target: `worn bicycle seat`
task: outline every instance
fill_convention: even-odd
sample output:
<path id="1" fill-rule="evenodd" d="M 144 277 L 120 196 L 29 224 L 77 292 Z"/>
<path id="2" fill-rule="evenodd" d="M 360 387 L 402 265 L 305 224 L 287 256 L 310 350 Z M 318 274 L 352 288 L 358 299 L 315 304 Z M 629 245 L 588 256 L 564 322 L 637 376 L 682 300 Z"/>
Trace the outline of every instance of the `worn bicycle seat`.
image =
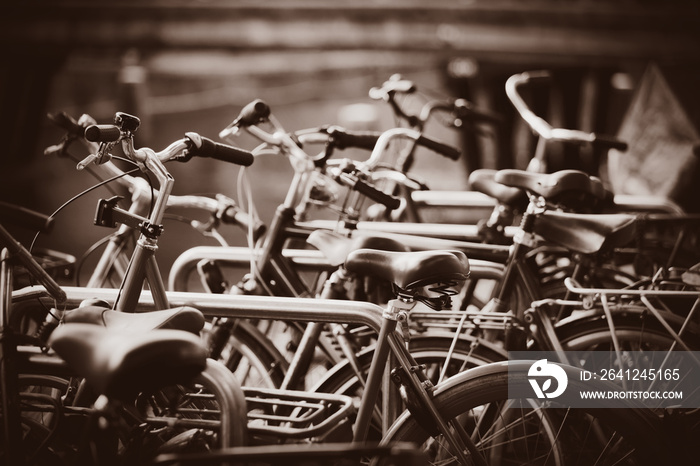
<path id="1" fill-rule="evenodd" d="M 469 273 L 469 267 L 466 255 L 460 251 L 429 251 L 401 252 L 385 251 L 373 249 L 361 249 L 351 252 L 348 256 L 344 266 L 351 272 L 375 277 L 387 280 L 406 291 L 424 287 L 433 284 L 467 280 Z"/>
<path id="2" fill-rule="evenodd" d="M 487 195 L 497 200 L 499 203 L 514 207 L 524 207 L 528 201 L 526 194 L 521 189 L 510 187 L 496 181 L 495 178 L 497 170 L 489 169 L 479 169 L 473 171 L 469 176 L 469 182 L 472 189 Z"/>
<path id="3" fill-rule="evenodd" d="M 554 211 L 547 211 L 537 216 L 534 226 L 534 232 L 547 240 L 564 247 L 571 251 L 586 254 L 591 254 L 606 248 L 617 247 L 627 244 L 635 238 L 636 232 L 636 217 L 632 215 L 620 214 L 584 214 L 566 213 Z"/>
<path id="4" fill-rule="evenodd" d="M 88 305 L 64 312 L 63 323 L 83 323 L 103 326 L 116 329 L 128 329 L 132 331 L 147 331 L 155 329 L 168 329 L 181 330 L 196 334 L 202 330 L 205 320 L 203 314 L 193 307 L 185 306 L 164 310 L 152 311 L 140 313 L 130 313 L 112 310 L 102 306 Z"/>
<path id="5" fill-rule="evenodd" d="M 379 236 L 365 236 L 354 238 L 350 238 L 341 234 L 327 230 L 315 230 L 308 237 L 307 242 L 317 248 L 329 261 L 334 266 L 342 265 L 345 261 L 349 253 L 358 249 L 373 249 L 389 251 L 409 251 L 408 247 L 393 239 Z"/>
<path id="6" fill-rule="evenodd" d="M 497 172 L 494 177 L 495 181 L 509 187 L 518 188 L 528 191 L 543 197 L 547 200 L 554 200 L 563 194 L 573 192 L 591 195 L 596 199 L 602 200 L 606 198 L 607 194 L 601 180 L 578 170 L 563 170 L 549 174 L 543 174 L 513 169 L 504 169 Z"/>
<path id="7" fill-rule="evenodd" d="M 84 378 L 98 393 L 119 399 L 128 399 L 140 392 L 155 390 L 172 384 L 186 384 L 206 367 L 207 350 L 199 337 L 185 331 L 160 329 L 147 332 L 134 332 L 127 328 L 117 330 L 97 325 L 81 323 L 73 323 L 60 326 L 53 332 L 48 345 L 80 376 Z"/>

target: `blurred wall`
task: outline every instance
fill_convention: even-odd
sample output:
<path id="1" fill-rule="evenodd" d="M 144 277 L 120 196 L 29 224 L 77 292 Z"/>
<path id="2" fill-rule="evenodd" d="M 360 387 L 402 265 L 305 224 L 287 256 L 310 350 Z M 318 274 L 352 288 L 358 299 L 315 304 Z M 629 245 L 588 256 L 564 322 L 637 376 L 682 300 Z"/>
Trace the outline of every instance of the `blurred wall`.
<path id="1" fill-rule="evenodd" d="M 508 76 L 521 71 L 546 68 L 554 71 L 553 85 L 526 93 L 534 109 L 554 125 L 615 134 L 639 77 L 649 61 L 696 63 L 700 60 L 698 7 L 694 2 L 508 1 L 430 2 L 408 1 L 331 3 L 321 1 L 252 3 L 218 1 L 184 2 L 70 2 L 41 0 L 7 7 L 0 21 L 4 65 L 0 70 L 2 105 L 0 124 L 7 132 L 7 145 L 0 159 L 0 197 L 49 214 L 95 181 L 87 174 L 75 172 L 73 161 L 47 159 L 41 151 L 61 138 L 61 132 L 45 119 L 45 112 L 66 111 L 76 117 L 87 112 L 103 124 L 111 121 L 115 111 L 133 112 L 143 119 L 137 142 L 159 149 L 190 130 L 212 138 L 235 117 L 242 106 L 254 98 L 264 98 L 288 130 L 341 122 L 338 114 L 345 105 L 363 103 L 375 106 L 380 130 L 395 125 L 388 108 L 367 98 L 367 91 L 397 72 L 441 96 L 463 97 L 504 115 L 503 131 L 471 135 L 448 130 L 437 123 L 427 128 L 430 135 L 462 147 L 465 159 L 458 164 L 421 157 L 415 171 L 439 189 L 464 189 L 469 169 L 524 167 L 533 151 L 534 137 L 515 114 L 502 89 Z M 96 199 L 111 195 L 102 188 L 72 203 L 59 214 L 55 232 L 40 238 L 38 243 L 79 255 L 108 231 L 91 225 Z M 196 160 L 187 165 L 172 165 L 177 194 L 222 192 L 234 197 L 238 169 L 210 161 Z M 263 220 L 283 198 L 290 172 L 286 163 L 266 155 L 248 171 Z M 163 240 L 161 258 L 165 271 L 178 252 L 203 240 L 186 226 L 170 221 Z M 581 168 L 595 170 L 597 158 L 575 159 L 570 149 L 553 147 L 551 156 L 562 166 L 581 162 Z M 241 138 L 241 146 L 251 148 L 257 144 L 251 138 Z M 228 232 L 230 242 L 241 243 L 240 234 Z"/>

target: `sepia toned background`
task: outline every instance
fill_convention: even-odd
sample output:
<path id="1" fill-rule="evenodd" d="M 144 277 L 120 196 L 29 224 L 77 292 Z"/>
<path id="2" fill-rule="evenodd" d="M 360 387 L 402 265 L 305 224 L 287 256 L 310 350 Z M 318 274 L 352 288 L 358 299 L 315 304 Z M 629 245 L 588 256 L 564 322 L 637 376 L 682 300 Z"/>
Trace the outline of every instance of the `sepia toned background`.
<path id="1" fill-rule="evenodd" d="M 77 118 L 85 112 L 101 123 L 110 123 L 116 110 L 134 114 L 142 120 L 136 143 L 160 150 L 189 130 L 214 139 L 248 101 L 262 97 L 288 131 L 334 123 L 353 129 L 387 129 L 396 124 L 386 103 L 370 100 L 367 91 L 397 73 L 437 96 L 463 98 L 502 115 L 502 124 L 475 132 L 459 131 L 433 122 L 426 130 L 429 135 L 462 148 L 463 158 L 455 163 L 421 153 L 414 171 L 436 189 L 468 189 L 468 171 L 478 168 L 523 168 L 532 155 L 535 140 L 505 97 L 504 83 L 513 73 L 546 68 L 555 76 L 551 84 L 531 91 L 526 97 L 533 108 L 553 125 L 617 135 L 623 129 L 637 140 L 660 128 L 641 129 L 636 119 L 647 107 L 631 115 L 634 100 L 652 68 L 656 82 L 649 95 L 663 103 L 643 121 L 661 121 L 670 113 L 681 115 L 644 146 L 647 154 L 663 137 L 682 138 L 673 154 L 656 156 L 652 176 L 665 169 L 664 156 L 679 160 L 672 172 L 659 178 L 675 180 L 662 191 L 691 211 L 698 208 L 692 188 L 697 167 L 691 150 L 696 141 L 700 107 L 697 86 L 700 66 L 700 10 L 694 1 L 615 0 L 523 1 L 488 0 L 282 1 L 93 1 L 37 0 L 4 7 L 0 22 L 3 151 L 0 157 L 0 198 L 49 214 L 96 181 L 86 173 L 76 171 L 74 162 L 44 157 L 44 148 L 59 141 L 63 133 L 45 117 L 48 112 L 64 111 Z M 96 199 L 110 195 L 102 189 L 78 199 L 58 214 L 55 231 L 38 239 L 38 244 L 79 255 L 109 231 L 91 225 Z M 176 194 L 226 194 L 235 198 L 238 169 L 208 160 L 194 160 L 187 165 L 171 164 Z M 257 205 L 265 221 L 284 197 L 291 171 L 286 162 L 266 155 L 248 171 Z M 553 168 L 580 168 L 607 178 L 611 176 L 600 154 L 581 154 L 576 148 L 550 147 Z M 166 224 L 161 257 L 165 271 L 180 251 L 204 241 L 184 224 Z M 614 160 L 614 166 L 626 173 L 640 164 L 635 159 Z M 619 189 L 647 189 L 643 186 L 605 179 Z M 258 144 L 251 137 L 241 137 L 240 145 L 250 150 Z M 241 234 L 227 231 L 231 242 L 241 244 Z"/>

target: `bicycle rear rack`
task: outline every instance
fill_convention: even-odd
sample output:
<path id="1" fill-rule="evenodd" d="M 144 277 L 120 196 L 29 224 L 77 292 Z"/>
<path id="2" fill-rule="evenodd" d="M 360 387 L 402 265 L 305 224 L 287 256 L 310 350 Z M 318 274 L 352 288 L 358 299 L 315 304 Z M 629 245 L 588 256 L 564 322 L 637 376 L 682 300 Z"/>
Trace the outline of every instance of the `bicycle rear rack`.
<path id="1" fill-rule="evenodd" d="M 248 431 L 253 436 L 275 437 L 281 439 L 308 439 L 325 435 L 339 426 L 349 417 L 353 410 L 353 400 L 350 396 L 287 390 L 243 387 L 246 399 L 248 412 Z"/>
<path id="2" fill-rule="evenodd" d="M 419 333 L 423 333 L 430 330 L 441 329 L 453 332 L 459 329 L 463 331 L 467 329 L 502 330 L 516 322 L 514 315 L 495 312 L 465 311 L 442 311 L 438 312 L 430 311 L 417 311 L 413 310 L 410 315 L 411 330 Z"/>

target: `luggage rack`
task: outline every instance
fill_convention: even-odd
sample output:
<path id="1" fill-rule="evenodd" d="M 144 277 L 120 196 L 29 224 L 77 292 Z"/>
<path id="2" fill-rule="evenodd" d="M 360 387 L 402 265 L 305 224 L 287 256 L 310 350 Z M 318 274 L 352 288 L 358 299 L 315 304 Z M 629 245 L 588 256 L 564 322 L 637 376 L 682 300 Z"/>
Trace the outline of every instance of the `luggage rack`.
<path id="1" fill-rule="evenodd" d="M 248 413 L 248 432 L 254 436 L 272 436 L 282 439 L 307 439 L 325 435 L 337 427 L 350 416 L 354 409 L 353 400 L 350 396 L 301 391 L 244 387 Z"/>
<path id="2" fill-rule="evenodd" d="M 591 308 L 599 301 L 608 320 L 612 323 L 611 302 L 615 298 L 635 298 L 654 316 L 682 350 L 693 353 L 681 336 L 689 325 L 693 325 L 695 313 L 700 309 L 700 292 L 695 290 L 691 291 L 648 289 L 618 289 L 584 288 L 569 277 L 563 280 L 567 289 L 571 292 L 582 296 L 584 308 Z M 686 315 L 682 316 L 684 321 L 679 331 L 674 330 L 664 316 L 665 309 L 662 302 L 657 302 L 654 306 L 654 301 L 669 297 L 680 298 L 689 298 L 695 301 Z M 617 345 L 615 333 L 611 327 L 611 332 L 615 346 Z M 533 306 L 544 304 L 548 301 L 543 299 L 541 303 L 533 303 Z"/>
<path id="3" fill-rule="evenodd" d="M 516 322 L 516 318 L 513 314 L 507 313 L 471 311 L 411 311 L 410 318 L 411 329 L 417 332 L 422 333 L 429 330 L 441 329 L 453 332 L 458 330 L 462 331 L 466 329 L 502 330 L 508 326 L 513 326 Z"/>

